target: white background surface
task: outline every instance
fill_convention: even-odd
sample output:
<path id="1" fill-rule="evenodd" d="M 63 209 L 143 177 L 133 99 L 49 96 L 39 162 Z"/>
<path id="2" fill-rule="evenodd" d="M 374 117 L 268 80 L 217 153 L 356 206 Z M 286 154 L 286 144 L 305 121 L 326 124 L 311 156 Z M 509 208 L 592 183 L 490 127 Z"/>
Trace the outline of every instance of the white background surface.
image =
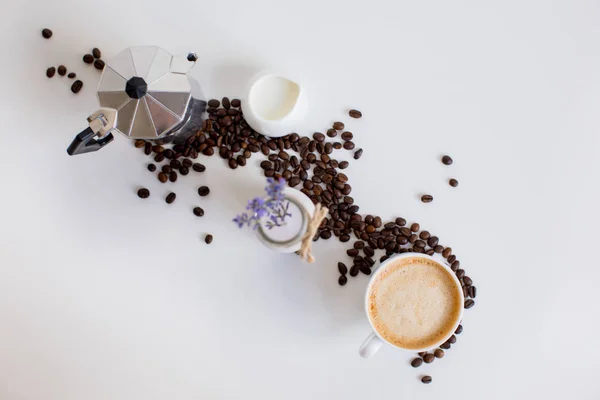
<path id="1" fill-rule="evenodd" d="M 63 1 L 6 2 L 0 17 L 2 156 L 2 191 L 0 207 L 0 399 L 87 399 L 525 399 L 600 398 L 600 366 L 598 285 L 600 273 L 596 256 L 599 216 L 600 4 L 596 1 L 316 1 Z M 370 361 L 359 359 L 356 349 L 370 330 L 361 305 L 367 277 L 361 276 L 342 288 L 337 285 L 336 261 L 347 261 L 344 244 L 332 240 L 316 244 L 317 264 L 304 266 L 297 257 L 274 254 L 259 246 L 252 235 L 229 222 L 249 198 L 263 191 L 257 156 L 248 167 L 231 172 L 218 157 L 206 160 L 207 172 L 163 186 L 144 168 L 148 159 L 122 137 L 98 154 L 69 158 L 64 150 L 96 106 L 94 90 L 99 74 L 80 59 L 96 45 L 109 57 L 127 46 L 157 44 L 178 55 L 195 50 L 201 58 L 193 73 L 209 96 L 240 96 L 246 77 L 260 68 L 282 69 L 307 86 L 312 109 L 301 134 L 323 131 L 335 120 L 344 120 L 365 153 L 348 171 L 361 212 L 418 221 L 452 247 L 479 290 L 476 306 L 465 313 L 463 334 L 444 359 L 414 370 L 408 365 L 411 355 L 386 347 Z M 62 63 L 82 77 L 86 86 L 79 95 L 71 95 L 67 78 L 46 79 L 45 68 Z M 363 110 L 364 118 L 353 122 L 345 115 L 349 106 Z M 141 184 L 153 191 L 150 199 L 142 202 L 134 193 Z M 202 183 L 212 188 L 209 198 L 200 199 L 194 190 Z M 162 199 L 172 187 L 179 196 L 170 207 Z M 447 168 L 438 161 L 441 154 L 450 153 L 456 162 Z M 421 204 L 417 198 L 424 191 L 436 196 L 432 204 Z M 44 26 L 54 29 L 54 38 L 45 42 L 39 33 Z M 190 209 L 199 204 L 206 210 L 205 218 L 194 218 Z M 434 383 L 425 387 L 418 379 L 421 373 L 432 374 Z M 206 231 L 216 236 L 211 247 L 201 242 Z M 445 181 L 456 176 L 461 185 L 453 190 Z"/>

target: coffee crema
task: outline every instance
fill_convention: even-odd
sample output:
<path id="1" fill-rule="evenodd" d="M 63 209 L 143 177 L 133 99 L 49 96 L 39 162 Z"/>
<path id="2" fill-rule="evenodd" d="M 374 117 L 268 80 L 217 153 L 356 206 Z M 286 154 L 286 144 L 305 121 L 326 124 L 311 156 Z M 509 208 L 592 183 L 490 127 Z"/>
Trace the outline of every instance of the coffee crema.
<path id="1" fill-rule="evenodd" d="M 409 257 L 392 262 L 374 279 L 368 298 L 369 317 L 375 329 L 382 338 L 396 346 L 410 350 L 431 348 L 450 335 L 459 319 L 462 307 L 459 289 L 449 272 L 436 262 L 422 257 Z"/>

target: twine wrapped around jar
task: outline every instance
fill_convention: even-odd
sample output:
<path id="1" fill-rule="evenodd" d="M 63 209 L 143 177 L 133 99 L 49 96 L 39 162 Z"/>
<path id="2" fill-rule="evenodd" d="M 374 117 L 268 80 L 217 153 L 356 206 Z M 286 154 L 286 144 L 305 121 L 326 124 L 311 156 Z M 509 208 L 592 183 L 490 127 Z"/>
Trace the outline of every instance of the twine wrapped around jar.
<path id="1" fill-rule="evenodd" d="M 313 216 L 309 220 L 307 230 L 302 239 L 302 243 L 299 252 L 301 259 L 306 261 L 309 263 L 313 263 L 315 260 L 312 254 L 312 239 L 316 234 L 321 223 L 326 216 L 329 210 L 325 207 L 322 207 L 320 203 L 317 203 L 315 209 Z"/>

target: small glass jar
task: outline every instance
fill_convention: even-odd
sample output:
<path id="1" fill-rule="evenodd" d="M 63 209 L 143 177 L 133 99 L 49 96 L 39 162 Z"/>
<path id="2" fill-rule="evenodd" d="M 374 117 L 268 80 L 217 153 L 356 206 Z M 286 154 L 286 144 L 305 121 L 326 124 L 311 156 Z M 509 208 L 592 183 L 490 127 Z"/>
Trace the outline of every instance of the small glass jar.
<path id="1" fill-rule="evenodd" d="M 259 240 L 267 247 L 282 253 L 290 253 L 298 251 L 301 247 L 302 239 L 307 230 L 309 220 L 313 215 L 315 210 L 315 206 L 307 196 L 298 190 L 287 187 L 283 192 L 285 200 L 289 201 L 289 212 L 291 216 L 286 217 L 283 226 L 276 226 L 270 229 L 266 225 L 268 218 L 261 219 L 260 223 L 255 232 Z"/>

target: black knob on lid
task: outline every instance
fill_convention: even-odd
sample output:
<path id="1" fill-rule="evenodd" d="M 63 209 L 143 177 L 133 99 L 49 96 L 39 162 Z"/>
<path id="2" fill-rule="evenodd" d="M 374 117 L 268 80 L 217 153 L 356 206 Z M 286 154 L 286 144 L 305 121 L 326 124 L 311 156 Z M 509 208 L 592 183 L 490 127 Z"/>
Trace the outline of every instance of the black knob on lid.
<path id="1" fill-rule="evenodd" d="M 147 92 L 147 84 L 143 78 L 139 77 L 133 77 L 127 81 L 125 90 L 130 98 L 139 99 L 143 97 Z"/>

